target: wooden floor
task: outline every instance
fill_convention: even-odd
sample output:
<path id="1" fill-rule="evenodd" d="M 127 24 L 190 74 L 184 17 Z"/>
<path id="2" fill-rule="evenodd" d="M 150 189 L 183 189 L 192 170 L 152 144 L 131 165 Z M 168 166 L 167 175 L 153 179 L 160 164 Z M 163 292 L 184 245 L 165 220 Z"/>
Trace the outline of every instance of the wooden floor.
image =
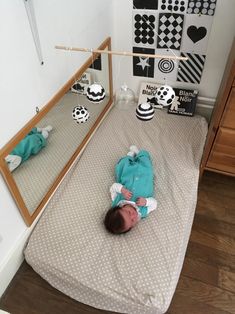
<path id="1" fill-rule="evenodd" d="M 167 314 L 198 314 L 202 313 L 211 314 L 218 314 L 235 313 L 235 178 L 228 177 L 213 173 L 205 173 L 199 187 L 198 203 L 191 235 L 182 272 L 171 304 Z M 95 309 L 77 302 L 64 295 L 53 288 L 42 279 L 24 262 L 7 290 L 0 301 L 0 308 L 13 314 L 71 314 L 76 313 L 83 314 L 93 314 L 112 313 Z"/>

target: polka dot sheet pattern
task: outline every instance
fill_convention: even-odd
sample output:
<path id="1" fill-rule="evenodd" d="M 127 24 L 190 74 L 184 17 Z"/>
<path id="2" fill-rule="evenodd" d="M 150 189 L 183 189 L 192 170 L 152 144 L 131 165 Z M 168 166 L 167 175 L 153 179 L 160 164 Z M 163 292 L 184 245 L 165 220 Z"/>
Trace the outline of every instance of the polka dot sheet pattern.
<path id="1" fill-rule="evenodd" d="M 213 16 L 215 12 L 216 4 L 216 0 L 189 0 L 188 5 L 187 13 L 190 14 L 200 14 Z"/>
<path id="2" fill-rule="evenodd" d="M 76 300 L 97 308 L 123 313 L 152 314 L 161 314 L 166 312 L 176 287 L 189 237 L 196 204 L 199 166 L 207 131 L 207 125 L 204 118 L 197 116 L 191 118 L 168 115 L 166 111 L 157 111 L 153 119 L 147 122 L 138 120 L 133 109 L 123 111 L 113 108 L 88 145 L 77 164 L 74 166 L 53 197 L 33 232 L 25 251 L 26 260 L 37 272 L 53 286 Z M 108 234 L 103 227 L 103 218 L 111 203 L 109 189 L 114 180 L 114 166 L 121 156 L 125 155 L 132 144 L 149 151 L 152 157 L 155 174 L 155 195 L 159 207 L 127 234 L 118 236 Z"/>

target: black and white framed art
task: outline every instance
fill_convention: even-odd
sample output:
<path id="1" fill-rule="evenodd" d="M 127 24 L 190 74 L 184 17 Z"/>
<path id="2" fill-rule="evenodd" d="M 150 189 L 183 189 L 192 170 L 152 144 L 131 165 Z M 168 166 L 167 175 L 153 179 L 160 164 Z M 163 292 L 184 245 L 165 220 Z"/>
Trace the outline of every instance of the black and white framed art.
<path id="1" fill-rule="evenodd" d="M 166 56 L 164 58 L 148 60 L 144 58 L 133 58 L 133 76 L 147 76 L 156 78 L 157 80 L 161 80 L 174 82 L 175 81 L 187 83 L 200 84 L 206 59 L 206 55 L 214 16 L 216 9 L 217 0 L 148 0 L 133 0 L 133 50 L 146 51 L 150 49 L 152 54 L 156 54 Z M 188 57 L 187 61 L 174 61 L 167 58 L 168 55 L 183 56 Z"/>

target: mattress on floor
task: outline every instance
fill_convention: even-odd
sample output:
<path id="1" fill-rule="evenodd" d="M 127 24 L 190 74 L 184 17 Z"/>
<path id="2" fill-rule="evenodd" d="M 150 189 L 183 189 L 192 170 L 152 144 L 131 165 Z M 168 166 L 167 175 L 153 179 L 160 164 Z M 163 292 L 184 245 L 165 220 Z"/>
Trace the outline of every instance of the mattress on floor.
<path id="1" fill-rule="evenodd" d="M 201 116 L 189 117 L 170 115 L 165 111 L 157 110 L 153 119 L 147 122 L 142 122 L 135 117 L 135 109 L 123 110 L 113 108 L 88 145 L 80 159 L 70 172 L 48 205 L 30 238 L 25 251 L 25 259 L 38 273 L 54 287 L 80 302 L 102 309 L 124 313 L 154 314 L 165 313 L 172 299 L 180 273 L 190 233 L 196 205 L 200 162 L 207 131 L 207 123 Z M 112 235 L 107 233 L 103 226 L 103 218 L 111 203 L 109 189 L 114 181 L 114 166 L 121 156 L 126 154 L 131 143 L 149 151 L 152 157 L 155 174 L 155 197 L 158 202 L 158 208 L 128 233 L 123 235 Z"/>

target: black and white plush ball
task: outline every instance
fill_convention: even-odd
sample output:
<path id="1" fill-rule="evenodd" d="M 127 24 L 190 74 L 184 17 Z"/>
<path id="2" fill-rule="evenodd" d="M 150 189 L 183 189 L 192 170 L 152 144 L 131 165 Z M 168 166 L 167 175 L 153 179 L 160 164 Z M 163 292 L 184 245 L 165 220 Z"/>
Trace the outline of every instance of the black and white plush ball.
<path id="1" fill-rule="evenodd" d="M 154 115 L 154 109 L 151 103 L 142 103 L 144 104 L 139 104 L 136 109 L 136 117 L 141 120 L 144 121 L 148 121 L 152 119 Z"/>
<path id="2" fill-rule="evenodd" d="M 105 97 L 105 91 L 103 87 L 99 84 L 98 84 L 95 83 L 89 86 L 88 86 L 86 95 L 87 95 L 88 100 L 89 100 L 94 103 L 98 103 L 102 101 Z"/>
<path id="3" fill-rule="evenodd" d="M 175 97 L 175 92 L 172 87 L 167 85 L 164 85 L 157 88 L 155 96 L 157 101 L 159 105 L 166 106 L 171 105 Z"/>
<path id="4" fill-rule="evenodd" d="M 72 112 L 72 116 L 75 121 L 80 124 L 81 123 L 83 123 L 87 121 L 90 115 L 88 111 L 84 106 L 79 105 L 75 107 L 74 108 Z"/>

